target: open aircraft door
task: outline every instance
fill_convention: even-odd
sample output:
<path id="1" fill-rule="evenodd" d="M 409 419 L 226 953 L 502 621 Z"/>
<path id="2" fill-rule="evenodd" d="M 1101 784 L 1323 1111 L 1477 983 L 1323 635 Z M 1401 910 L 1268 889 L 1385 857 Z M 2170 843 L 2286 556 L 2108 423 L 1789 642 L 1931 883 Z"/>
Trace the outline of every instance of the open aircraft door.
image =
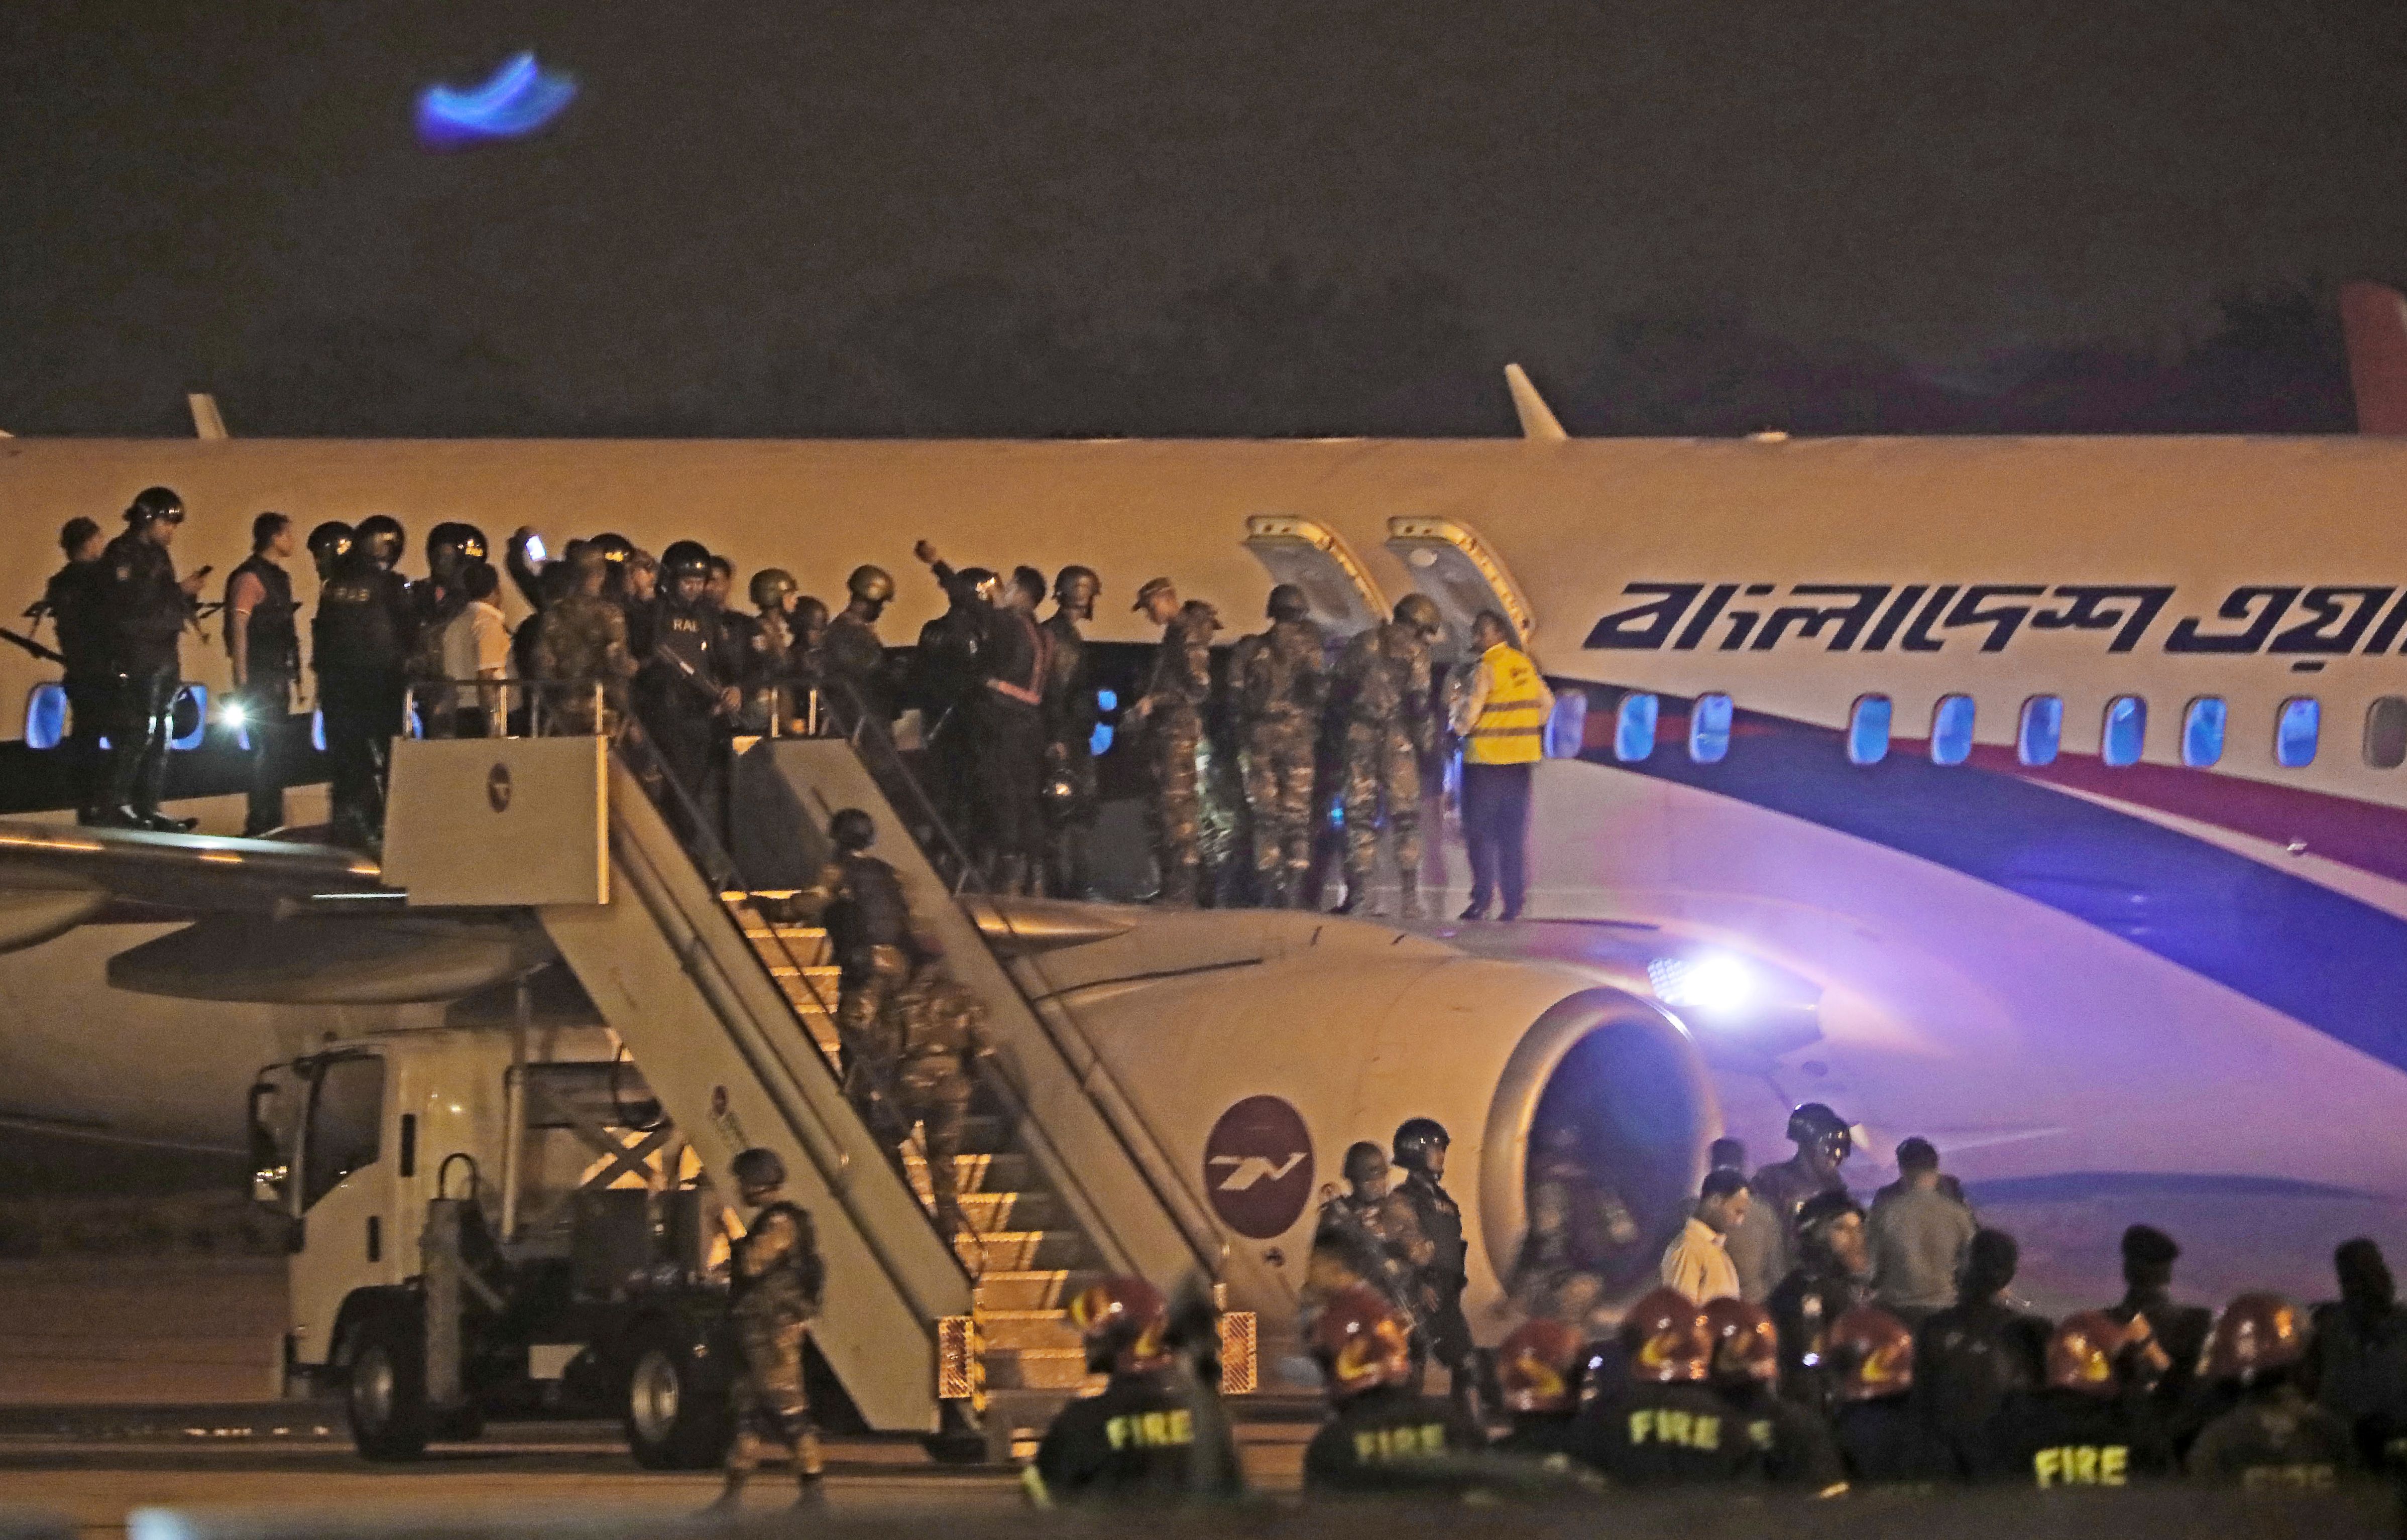
<path id="1" fill-rule="evenodd" d="M 1456 662 L 1469 656 L 1472 620 L 1481 609 L 1494 609 L 1509 620 L 1525 649 L 1531 648 L 1536 622 L 1526 598 L 1493 550 L 1475 533 L 1460 523 L 1442 518 L 1411 516 L 1389 519 L 1388 547 L 1403 563 L 1416 588 L 1438 604 L 1446 634 L 1437 651 L 1442 662 Z"/>
<path id="2" fill-rule="evenodd" d="M 1311 618 L 1336 637 L 1350 637 L 1387 619 L 1389 603 L 1361 563 L 1337 535 L 1312 520 L 1286 515 L 1248 516 L 1246 547 L 1268 571 L 1275 583 L 1291 584 L 1302 590 L 1311 606 Z"/>

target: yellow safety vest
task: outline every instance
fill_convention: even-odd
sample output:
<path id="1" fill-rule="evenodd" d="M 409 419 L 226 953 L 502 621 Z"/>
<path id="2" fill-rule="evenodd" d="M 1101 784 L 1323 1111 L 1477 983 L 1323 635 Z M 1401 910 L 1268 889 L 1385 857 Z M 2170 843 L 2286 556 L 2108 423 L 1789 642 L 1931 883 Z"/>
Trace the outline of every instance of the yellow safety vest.
<path id="1" fill-rule="evenodd" d="M 1502 642 L 1484 654 L 1482 660 L 1489 674 L 1489 688 L 1480 714 L 1472 726 L 1463 750 L 1466 763 L 1477 764 L 1506 764 L 1536 762 L 1543 757 L 1543 734 L 1545 724 L 1543 680 L 1528 656 Z"/>

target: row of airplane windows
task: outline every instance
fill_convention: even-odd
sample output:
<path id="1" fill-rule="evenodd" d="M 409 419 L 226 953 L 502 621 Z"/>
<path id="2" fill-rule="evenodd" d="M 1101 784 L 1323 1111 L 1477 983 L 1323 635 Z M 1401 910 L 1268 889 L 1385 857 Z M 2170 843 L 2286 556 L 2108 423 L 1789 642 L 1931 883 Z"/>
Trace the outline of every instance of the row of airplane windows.
<path id="1" fill-rule="evenodd" d="M 2180 717 L 2180 763 L 2194 768 L 2213 767 L 2225 758 L 2230 714 L 2225 699 L 2207 695 L 2188 701 Z M 2317 698 L 2301 696 L 2283 701 L 2275 716 L 2272 745 L 2273 763 L 2285 768 L 2302 768 L 2315 762 L 2320 747 L 2323 709 Z M 2101 759 L 2108 766 L 2130 766 L 2144 758 L 2150 714 L 2144 698 L 2124 694 L 2106 703 L 2101 722 Z M 2367 765 L 2393 770 L 2407 763 L 2407 697 L 2385 696 L 2372 701 L 2366 713 L 2360 751 Z M 2015 739 L 2017 758 L 2024 765 L 2045 766 L 2059 755 L 2066 709 L 2062 697 L 2044 695 L 2024 701 Z M 1881 763 L 1890 752 L 1894 707 L 1888 696 L 1869 693 L 1853 703 L 1844 739 L 1849 760 L 1859 766 Z M 1963 763 L 1974 746 L 1975 701 L 1967 694 L 1942 697 L 1933 708 L 1928 742 L 1932 762 L 1945 766 Z M 1729 694 L 1710 693 L 1696 698 L 1688 714 L 1687 749 L 1692 762 L 1718 763 L 1730 751 L 1734 708 Z M 1644 761 L 1656 750 L 1661 704 L 1652 693 L 1624 695 L 1617 710 L 1613 744 L 1617 761 Z"/>

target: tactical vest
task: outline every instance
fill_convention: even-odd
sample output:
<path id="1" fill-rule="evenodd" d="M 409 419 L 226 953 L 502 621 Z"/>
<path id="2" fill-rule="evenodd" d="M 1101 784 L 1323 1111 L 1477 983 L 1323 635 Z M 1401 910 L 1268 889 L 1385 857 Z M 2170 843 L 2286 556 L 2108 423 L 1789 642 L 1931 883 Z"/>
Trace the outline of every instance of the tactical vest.
<path id="1" fill-rule="evenodd" d="M 258 579 L 263 595 L 249 615 L 247 640 L 249 666 L 255 676 L 291 677 L 298 673 L 300 651 L 290 574 L 281 565 L 256 553 L 236 567 L 226 584 L 227 616 L 225 640 L 231 656 L 234 636 L 231 602 L 235 582 L 247 574 Z"/>
<path id="2" fill-rule="evenodd" d="M 898 877 L 891 866 L 877 858 L 857 853 L 840 859 L 841 876 L 835 902 L 830 906 L 825 920 L 832 949 L 840 963 L 847 963 L 876 946 L 903 947 L 909 943 L 910 912 Z"/>
<path id="3" fill-rule="evenodd" d="M 1502 642 L 1486 652 L 1481 661 L 1488 670 L 1489 687 L 1480 714 L 1471 728 L 1463 750 L 1466 763 L 1496 765 L 1534 763 L 1543 757 L 1543 734 L 1545 724 L 1543 680 L 1528 656 Z"/>
<path id="4" fill-rule="evenodd" d="M 789 1290 L 812 1307 L 818 1305 L 824 1283 L 824 1265 L 817 1248 L 813 1225 L 807 1211 L 783 1199 L 763 1206 L 748 1229 L 748 1238 L 775 1215 L 788 1216 L 794 1224 L 798 1237 L 796 1246 L 772 1269 L 748 1276 L 742 1268 L 731 1268 L 731 1300 L 736 1303 L 756 1292 Z"/>
<path id="5" fill-rule="evenodd" d="M 319 674 L 372 674 L 399 667 L 406 655 L 401 613 L 406 602 L 398 578 L 355 549 L 320 587 L 319 607 L 313 622 L 314 660 Z"/>

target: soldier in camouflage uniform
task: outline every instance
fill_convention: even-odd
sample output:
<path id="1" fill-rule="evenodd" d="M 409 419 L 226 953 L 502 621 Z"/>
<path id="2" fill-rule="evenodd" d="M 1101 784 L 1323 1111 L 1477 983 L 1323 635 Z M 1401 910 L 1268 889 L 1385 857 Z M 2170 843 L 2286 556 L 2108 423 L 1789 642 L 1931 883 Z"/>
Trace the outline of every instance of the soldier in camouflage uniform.
<path id="1" fill-rule="evenodd" d="M 772 1443 L 790 1450 L 798 1476 L 798 1506 L 817 1498 L 822 1475 L 820 1451 L 803 1387 L 803 1349 L 809 1321 L 819 1314 L 824 1274 L 810 1216 L 782 1196 L 785 1170 L 775 1151 L 757 1148 L 742 1151 L 731 1165 L 744 1205 L 758 1209 L 745 1234 L 732 1245 L 730 1317 L 739 1347 L 740 1369 L 733 1390 L 736 1431 L 729 1450 L 723 1491 L 715 1506 L 722 1510 L 739 1506 L 741 1490 Z"/>
<path id="2" fill-rule="evenodd" d="M 1169 578 L 1157 577 L 1142 586 L 1134 608 L 1165 628 L 1146 693 L 1132 708 L 1129 720 L 1147 729 L 1156 777 L 1155 822 L 1162 903 L 1183 905 L 1198 903 L 1206 890 L 1202 856 L 1199 755 L 1203 737 L 1203 712 L 1211 692 L 1209 643 L 1219 623 L 1213 607 L 1197 600 L 1182 606 Z"/>
<path id="3" fill-rule="evenodd" d="M 957 1163 L 974 1090 L 974 1062 L 991 1053 L 983 1005 L 973 991 L 953 978 L 944 965 L 940 946 L 924 934 L 917 943 L 922 958 L 911 980 L 895 995 L 890 1007 L 900 1058 L 894 1075 L 895 1097 L 902 1135 L 906 1138 L 912 1122 L 921 1123 L 934 1218 L 941 1232 L 950 1238 L 969 1230 L 960 1205 Z"/>
<path id="4" fill-rule="evenodd" d="M 629 650 L 626 619 L 620 606 L 602 595 L 608 566 L 604 551 L 591 545 L 580 547 L 570 560 L 576 586 L 546 608 L 534 660 L 538 679 L 581 684 L 588 688 L 548 691 L 540 709 L 547 731 L 554 735 L 616 734 L 626 711 L 628 684 L 638 668 Z M 591 684 L 604 686 L 603 714 L 597 721 Z"/>
<path id="5" fill-rule="evenodd" d="M 1283 584 L 1272 590 L 1267 612 L 1272 623 L 1265 633 L 1241 640 L 1232 659 L 1243 753 L 1246 802 L 1251 820 L 1257 903 L 1274 908 L 1300 904 L 1310 860 L 1317 731 L 1327 690 L 1326 642 L 1320 627 L 1308 619 L 1309 604 L 1300 588 Z"/>
<path id="6" fill-rule="evenodd" d="M 1043 798 L 1048 838 L 1047 886 L 1047 896 L 1082 899 L 1090 894 L 1089 843 L 1100 806 L 1098 777 L 1090 743 L 1101 715 L 1097 692 L 1090 669 L 1081 623 L 1091 620 L 1101 584 L 1096 573 L 1081 564 L 1061 568 L 1053 585 L 1057 609 L 1043 624 L 1049 642 L 1043 708 L 1047 743 Z"/>
<path id="7" fill-rule="evenodd" d="M 823 671 L 834 695 L 842 729 L 850 730 L 853 702 L 882 730 L 892 722 L 895 713 L 891 670 L 876 624 L 895 591 L 892 578 L 883 569 L 871 564 L 856 568 L 847 580 L 847 605 L 830 623 L 822 643 Z"/>
<path id="8" fill-rule="evenodd" d="M 805 921 L 823 924 L 840 974 L 835 1022 L 842 1053 L 841 1073 L 847 1099 L 875 1132 L 891 1113 L 888 1102 L 895 1057 L 890 1003 L 909 976 L 912 940 L 909 911 L 899 876 L 890 864 L 867 853 L 876 837 L 874 820 L 861 808 L 846 808 L 833 815 L 828 831 L 834 854 L 811 886 L 795 894 L 788 911 Z"/>
<path id="9" fill-rule="evenodd" d="M 1343 725 L 1343 804 L 1346 831 L 1346 897 L 1338 911 L 1349 914 L 1362 905 L 1374 865 L 1383 807 L 1398 869 L 1403 919 L 1416 920 L 1423 916 L 1417 887 L 1421 856 L 1420 763 L 1434 749 L 1435 722 L 1431 707 L 1431 645 L 1443 633 L 1436 604 L 1417 592 L 1398 601 L 1393 619 L 1352 638 L 1342 655 L 1333 678 L 1332 707 Z"/>

